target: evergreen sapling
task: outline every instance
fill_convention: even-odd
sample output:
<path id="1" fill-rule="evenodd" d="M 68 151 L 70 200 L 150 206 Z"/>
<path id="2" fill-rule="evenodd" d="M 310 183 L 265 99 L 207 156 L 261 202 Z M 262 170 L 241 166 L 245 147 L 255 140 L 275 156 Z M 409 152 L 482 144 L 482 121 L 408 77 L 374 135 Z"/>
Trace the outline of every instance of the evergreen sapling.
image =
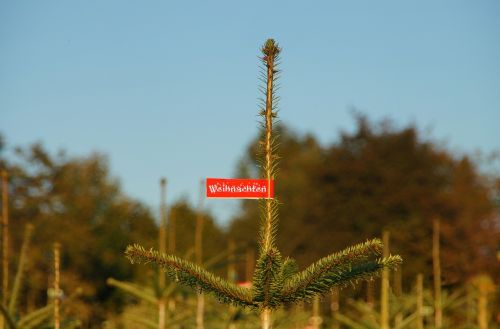
<path id="1" fill-rule="evenodd" d="M 261 224 L 259 246 L 259 254 L 256 264 L 251 288 L 241 287 L 210 272 L 195 263 L 151 249 L 148 250 L 137 244 L 128 246 L 125 253 L 132 263 L 151 263 L 164 269 L 173 280 L 192 287 L 198 291 L 215 295 L 220 301 L 238 306 L 256 308 L 262 313 L 262 327 L 266 329 L 271 327 L 270 315 L 272 310 L 282 305 L 310 300 L 315 297 L 327 294 L 334 288 L 356 283 L 360 280 L 368 280 L 385 269 L 392 269 L 402 262 L 400 256 L 390 255 L 382 258 L 383 245 L 379 239 L 371 239 L 320 259 L 302 271 L 298 270 L 296 262 L 292 259 L 283 257 L 277 247 L 275 242 L 278 218 L 278 200 L 270 197 L 259 200 L 261 211 Z M 280 71 L 277 68 L 281 49 L 273 39 L 268 39 L 261 50 L 263 54 L 262 60 L 264 72 L 262 78 L 264 85 L 262 89 L 264 95 L 260 115 L 263 119 L 262 125 L 261 158 L 262 178 L 270 182 L 276 178 L 277 164 L 277 141 L 274 135 L 273 122 L 277 116 L 277 98 L 274 87 Z"/>

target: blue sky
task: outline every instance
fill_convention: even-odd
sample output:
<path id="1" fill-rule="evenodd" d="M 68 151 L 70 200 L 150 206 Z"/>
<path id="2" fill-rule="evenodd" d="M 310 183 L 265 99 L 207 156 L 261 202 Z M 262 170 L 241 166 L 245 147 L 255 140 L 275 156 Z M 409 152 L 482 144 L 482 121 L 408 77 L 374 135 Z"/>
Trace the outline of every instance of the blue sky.
<path id="1" fill-rule="evenodd" d="M 258 48 L 270 36 L 283 46 L 280 119 L 299 133 L 311 132 L 324 143 L 335 141 L 340 129 L 353 129 L 351 110 L 354 106 L 375 121 L 389 116 L 399 125 L 414 123 L 432 138 L 444 143 L 456 152 L 493 151 L 500 146 L 500 1 L 327 1 L 323 2 L 289 1 L 176 1 L 12 1 L 0 0 L 0 130 L 11 147 L 41 141 L 52 152 L 64 147 L 71 155 L 84 155 L 96 150 L 108 154 L 113 174 L 120 179 L 126 193 L 152 206 L 158 206 L 158 178 L 165 175 L 169 181 L 169 203 L 181 197 L 196 201 L 201 177 L 233 177 L 235 164 L 256 132 L 258 85 Z M 224 222 L 237 208 L 237 202 L 210 200 L 205 204 Z"/>

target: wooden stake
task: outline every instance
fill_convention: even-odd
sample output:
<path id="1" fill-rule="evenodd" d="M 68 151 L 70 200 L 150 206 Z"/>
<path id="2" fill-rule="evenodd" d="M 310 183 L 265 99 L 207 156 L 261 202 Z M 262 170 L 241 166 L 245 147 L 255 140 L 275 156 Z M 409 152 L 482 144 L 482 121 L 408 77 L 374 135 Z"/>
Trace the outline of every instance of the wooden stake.
<path id="1" fill-rule="evenodd" d="M 479 288 L 478 303 L 478 309 L 477 318 L 479 329 L 488 329 L 487 305 L 487 292 L 485 292 L 485 290 L 481 287 Z"/>
<path id="2" fill-rule="evenodd" d="M 54 287 L 53 285 L 54 291 L 54 329 L 60 329 L 60 305 L 61 301 L 60 278 L 60 251 L 61 245 L 58 243 L 54 243 L 53 249 L 54 257 Z"/>
<path id="3" fill-rule="evenodd" d="M 475 284 L 477 291 L 477 321 L 479 329 L 488 329 L 488 294 L 496 291 L 495 285 L 489 276 L 485 275 L 479 275 L 474 278 L 473 283 Z"/>
<path id="4" fill-rule="evenodd" d="M 2 299 L 4 304 L 7 305 L 8 301 L 8 296 L 9 270 L 9 223 L 8 200 L 8 175 L 6 170 L 2 170 Z"/>
<path id="5" fill-rule="evenodd" d="M 384 268 L 382 272 L 381 293 L 381 329 L 389 329 L 389 269 Z M 383 231 L 383 257 L 388 257 L 390 253 L 389 252 L 389 243 L 390 235 L 389 231 Z"/>
<path id="6" fill-rule="evenodd" d="M 271 309 L 265 308 L 262 310 L 261 317 L 261 321 L 262 329 L 271 329 Z"/>
<path id="7" fill-rule="evenodd" d="M 440 329 L 442 326 L 442 308 L 441 285 L 441 278 L 440 255 L 440 222 L 439 218 L 434 218 L 433 223 L 433 237 L 432 252 L 433 256 L 434 296 L 435 320 L 435 328 Z"/>
<path id="8" fill-rule="evenodd" d="M 174 209 L 175 208 L 171 208 L 167 221 L 168 223 L 168 248 L 169 254 L 175 254 L 176 250 L 176 215 Z M 176 302 L 174 298 L 169 298 L 168 301 L 168 308 L 170 312 L 174 312 L 176 308 Z"/>
<path id="9" fill-rule="evenodd" d="M 159 248 L 160 252 L 164 253 L 166 252 L 167 238 L 166 233 L 167 235 L 167 230 L 166 207 L 166 186 L 167 182 L 165 178 L 160 179 L 160 217 L 159 240 Z M 163 285 L 165 280 L 160 278 L 160 281 L 163 281 Z"/>
<path id="10" fill-rule="evenodd" d="M 159 250 L 162 254 L 166 252 L 166 234 L 167 236 L 166 228 L 167 224 L 166 217 L 166 185 L 167 183 L 165 178 L 160 179 L 160 216 L 159 239 Z M 164 293 L 166 285 L 166 277 L 164 272 L 160 269 L 158 269 L 158 284 L 159 288 L 158 305 L 158 329 L 165 329 L 166 325 L 166 304 L 167 302 Z"/>
<path id="11" fill-rule="evenodd" d="M 416 293 L 417 311 L 416 328 L 419 329 L 424 329 L 423 320 L 423 273 L 422 275 L 421 273 L 417 275 L 416 286 Z"/>
<path id="12" fill-rule="evenodd" d="M 203 211 L 204 189 L 204 180 L 201 180 L 200 188 L 200 194 L 198 210 L 196 221 L 195 234 L 195 254 L 196 262 L 201 265 L 203 264 L 203 256 L 202 252 L 203 240 L 203 236 L 204 216 Z M 204 329 L 204 296 L 200 291 L 197 295 L 196 327 L 198 329 Z"/>
<path id="13" fill-rule="evenodd" d="M 173 208 L 171 208 L 170 213 L 168 217 L 168 252 L 171 254 L 175 254 L 176 250 L 176 219 L 175 212 Z"/>

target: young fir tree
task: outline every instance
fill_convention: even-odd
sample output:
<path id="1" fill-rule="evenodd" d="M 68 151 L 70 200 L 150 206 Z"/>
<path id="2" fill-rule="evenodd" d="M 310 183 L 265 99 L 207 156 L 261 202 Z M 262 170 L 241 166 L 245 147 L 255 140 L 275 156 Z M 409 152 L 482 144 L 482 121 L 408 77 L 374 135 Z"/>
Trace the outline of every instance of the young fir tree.
<path id="1" fill-rule="evenodd" d="M 293 259 L 283 257 L 277 248 L 275 240 L 277 231 L 278 211 L 278 200 L 269 197 L 260 200 L 261 212 L 261 226 L 259 246 L 260 250 L 253 277 L 252 288 L 241 287 L 213 274 L 196 264 L 174 256 L 160 253 L 152 249 L 148 250 L 137 244 L 126 247 L 126 255 L 132 262 L 145 263 L 153 263 L 162 268 L 177 282 L 193 287 L 201 292 L 214 294 L 222 302 L 258 309 L 262 315 L 262 327 L 268 329 L 271 325 L 270 315 L 272 310 L 282 305 L 311 299 L 316 296 L 327 294 L 334 288 L 356 283 L 358 280 L 369 279 L 378 274 L 384 269 L 394 268 L 403 260 L 398 256 L 382 257 L 382 242 L 378 239 L 369 240 L 323 258 L 314 263 L 302 271 L 298 271 L 296 263 Z M 265 85 L 263 89 L 264 97 L 260 114 L 263 119 L 262 127 L 261 156 L 262 177 L 270 182 L 275 179 L 277 167 L 277 142 L 273 134 L 273 121 L 277 116 L 276 106 L 277 100 L 274 88 L 279 71 L 276 67 L 281 49 L 273 39 L 268 39 L 262 48 L 264 69 L 263 78 Z"/>

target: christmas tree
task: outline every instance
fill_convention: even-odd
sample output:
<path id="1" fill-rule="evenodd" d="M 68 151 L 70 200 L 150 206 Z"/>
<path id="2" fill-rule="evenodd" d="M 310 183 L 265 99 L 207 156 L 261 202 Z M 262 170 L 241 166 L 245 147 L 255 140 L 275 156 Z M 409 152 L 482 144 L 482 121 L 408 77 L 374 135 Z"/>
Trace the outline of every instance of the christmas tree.
<path id="1" fill-rule="evenodd" d="M 127 247 L 126 255 L 132 262 L 154 264 L 167 271 L 172 280 L 192 287 L 201 292 L 215 295 L 220 301 L 239 306 L 254 308 L 262 313 L 262 328 L 267 329 L 271 327 L 271 313 L 273 309 L 286 304 L 309 300 L 315 297 L 328 293 L 334 288 L 356 283 L 360 280 L 368 280 L 379 274 L 384 269 L 395 269 L 402 261 L 401 256 L 382 257 L 383 245 L 379 239 L 368 240 L 322 258 L 300 272 L 295 261 L 291 258 L 282 256 L 275 243 L 278 219 L 278 199 L 269 197 L 260 200 L 261 216 L 261 224 L 259 246 L 259 257 L 256 264 L 251 288 L 241 287 L 210 272 L 198 265 L 172 255 L 164 254 L 152 249 L 148 250 L 138 244 Z M 270 182 L 276 178 L 278 160 L 277 151 L 277 140 L 273 133 L 273 122 L 277 116 L 276 104 L 278 100 L 274 89 L 279 73 L 277 66 L 281 49 L 273 39 L 268 39 L 262 48 L 262 61 L 264 65 L 263 80 L 265 84 L 262 90 L 264 95 L 260 115 L 262 119 L 261 162 L 262 178 Z"/>

